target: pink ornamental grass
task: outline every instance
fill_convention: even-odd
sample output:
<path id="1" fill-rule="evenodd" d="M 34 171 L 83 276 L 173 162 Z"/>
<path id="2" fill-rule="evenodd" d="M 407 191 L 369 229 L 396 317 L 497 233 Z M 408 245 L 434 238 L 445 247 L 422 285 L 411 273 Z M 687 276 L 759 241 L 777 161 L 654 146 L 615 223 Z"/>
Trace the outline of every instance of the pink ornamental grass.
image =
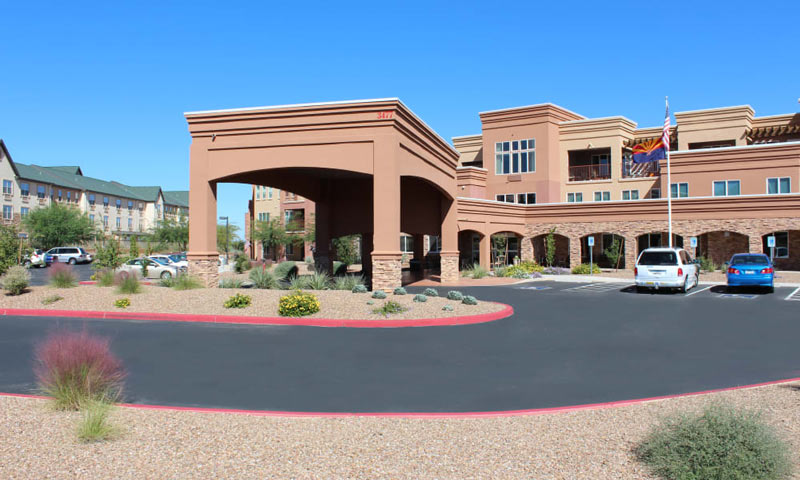
<path id="1" fill-rule="evenodd" d="M 82 404 L 88 401 L 104 401 L 113 402 L 120 398 L 126 374 L 119 359 L 111 353 L 109 346 L 110 342 L 108 338 L 91 335 L 85 331 L 79 332 L 58 332 L 50 334 L 45 340 L 36 346 L 34 370 L 40 389 L 53 399 L 57 408 L 67 410 L 75 410 L 80 408 Z"/>
<path id="2" fill-rule="evenodd" d="M 78 285 L 78 280 L 76 275 L 72 268 L 62 263 L 55 263 L 49 268 L 48 275 L 48 280 L 50 285 L 57 288 L 70 288 Z"/>

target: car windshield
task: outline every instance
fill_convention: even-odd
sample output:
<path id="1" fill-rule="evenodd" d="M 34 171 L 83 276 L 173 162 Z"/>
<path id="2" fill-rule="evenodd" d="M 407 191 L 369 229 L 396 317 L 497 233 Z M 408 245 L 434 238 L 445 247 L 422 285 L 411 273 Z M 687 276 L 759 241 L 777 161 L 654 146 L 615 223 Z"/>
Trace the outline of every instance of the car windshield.
<path id="1" fill-rule="evenodd" d="M 165 259 L 161 258 L 150 258 L 149 260 L 156 262 L 162 265 L 168 265 L 168 263 Z"/>
<path id="2" fill-rule="evenodd" d="M 169 255 L 169 258 L 174 262 L 180 262 L 181 260 L 180 256 L 178 255 Z"/>
<path id="3" fill-rule="evenodd" d="M 738 256 L 735 256 L 732 258 L 731 265 L 754 264 L 768 264 L 768 258 L 764 255 L 742 255 Z"/>
<path id="4" fill-rule="evenodd" d="M 653 251 L 647 252 L 646 250 L 642 255 L 639 261 L 639 265 L 652 266 L 658 266 L 677 265 L 677 257 L 674 251 Z"/>

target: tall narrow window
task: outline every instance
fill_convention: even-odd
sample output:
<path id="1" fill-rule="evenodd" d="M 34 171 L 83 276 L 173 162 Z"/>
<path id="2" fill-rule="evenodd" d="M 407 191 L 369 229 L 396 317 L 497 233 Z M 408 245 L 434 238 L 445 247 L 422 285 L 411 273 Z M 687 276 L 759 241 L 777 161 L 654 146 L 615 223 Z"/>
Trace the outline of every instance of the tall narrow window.
<path id="1" fill-rule="evenodd" d="M 671 194 L 672 198 L 681 198 L 688 197 L 688 183 L 672 183 L 671 186 Z"/>
<path id="2" fill-rule="evenodd" d="M 497 142 L 495 146 L 495 174 L 502 175 L 535 172 L 535 139 L 526 139 L 511 141 Z"/>
<path id="3" fill-rule="evenodd" d="M 13 184 L 11 180 L 5 180 L 4 178 L 2 187 L 3 191 L 3 194 L 9 195 L 13 194 Z"/>

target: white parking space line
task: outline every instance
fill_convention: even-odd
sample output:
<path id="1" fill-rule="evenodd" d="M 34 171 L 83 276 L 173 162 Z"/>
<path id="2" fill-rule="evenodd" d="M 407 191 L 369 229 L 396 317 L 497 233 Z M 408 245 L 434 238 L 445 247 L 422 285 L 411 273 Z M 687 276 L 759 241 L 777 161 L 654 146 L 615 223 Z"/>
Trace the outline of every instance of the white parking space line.
<path id="1" fill-rule="evenodd" d="M 785 300 L 790 301 L 800 301 L 800 296 L 799 291 L 800 293 L 800 287 L 798 287 L 794 290 L 791 293 L 785 297 Z"/>
<path id="2" fill-rule="evenodd" d="M 697 294 L 710 289 L 717 285 L 711 285 L 704 288 L 698 290 L 696 289 L 692 291 L 689 293 L 685 294 L 685 296 L 689 296 Z"/>
<path id="3" fill-rule="evenodd" d="M 585 292 L 600 293 L 614 291 L 618 291 L 630 286 L 630 284 L 620 283 L 609 283 L 605 282 L 603 283 L 594 283 L 565 289 L 562 291 L 569 292 Z"/>

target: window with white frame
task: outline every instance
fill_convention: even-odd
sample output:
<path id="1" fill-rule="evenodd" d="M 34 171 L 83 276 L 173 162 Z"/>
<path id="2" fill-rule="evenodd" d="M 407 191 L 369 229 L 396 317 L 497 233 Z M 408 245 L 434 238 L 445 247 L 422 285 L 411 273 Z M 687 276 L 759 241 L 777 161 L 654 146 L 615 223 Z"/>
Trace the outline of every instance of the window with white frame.
<path id="1" fill-rule="evenodd" d="M 671 198 L 683 198 L 688 197 L 688 183 L 671 183 Z"/>
<path id="2" fill-rule="evenodd" d="M 89 194 L 88 197 L 88 203 L 91 205 L 95 205 L 96 199 L 95 194 Z"/>
<path id="3" fill-rule="evenodd" d="M 273 198 L 273 189 L 272 187 L 268 187 L 267 195 L 270 200 Z"/>
<path id="4" fill-rule="evenodd" d="M 28 197 L 30 193 L 30 188 L 29 183 L 22 183 L 20 184 L 21 196 L 26 197 Z"/>
<path id="5" fill-rule="evenodd" d="M 128 202 L 127 200 L 127 208 L 130 212 L 133 208 L 134 204 L 134 202 L 129 200 Z"/>
<path id="6" fill-rule="evenodd" d="M 623 190 L 622 193 L 622 200 L 638 200 L 639 198 L 639 193 L 638 189 L 634 189 L 630 190 Z"/>
<path id="7" fill-rule="evenodd" d="M 713 196 L 735 196 L 740 194 L 740 181 L 736 180 L 729 180 L 725 181 L 713 181 Z"/>
<path id="8" fill-rule="evenodd" d="M 129 232 L 133 230 L 133 222 L 132 218 L 128 218 L 127 220 L 128 226 L 127 228 Z"/>
<path id="9" fill-rule="evenodd" d="M 517 202 L 515 203 L 522 204 L 536 204 L 536 193 L 518 193 L 517 196 Z"/>
<path id="10" fill-rule="evenodd" d="M 13 194 L 13 181 L 4 179 L 3 182 L 2 188 L 3 190 L 3 194 L 9 195 Z"/>
<path id="11" fill-rule="evenodd" d="M 45 186 L 41 185 L 40 185 L 38 186 L 37 187 L 37 196 L 39 199 L 43 199 L 46 198 L 46 190 Z"/>
<path id="12" fill-rule="evenodd" d="M 583 199 L 582 192 L 576 192 L 574 193 L 568 193 L 567 196 L 567 202 L 572 203 L 578 203 L 583 202 Z"/>
<path id="13" fill-rule="evenodd" d="M 527 139 L 525 140 L 520 140 L 496 142 L 495 153 L 496 168 L 494 172 L 498 175 L 502 175 L 535 172 L 535 139 Z"/>
<path id="14" fill-rule="evenodd" d="M 13 213 L 12 206 L 8 205 L 4 205 L 3 208 L 3 219 L 6 220 L 12 220 L 13 216 Z"/>
<path id="15" fill-rule="evenodd" d="M 413 236 L 407 235 L 401 235 L 400 240 L 400 248 L 401 252 L 406 253 L 413 253 L 414 249 L 414 244 L 413 240 L 414 240 Z"/>
<path id="16" fill-rule="evenodd" d="M 610 201 L 610 191 L 597 191 L 595 192 L 594 193 L 594 200 L 595 202 L 606 201 Z"/>
<path id="17" fill-rule="evenodd" d="M 59 201 L 61 201 L 63 196 L 61 188 L 56 191 L 58 192 L 57 197 Z"/>
<path id="18" fill-rule="evenodd" d="M 122 202 L 121 199 L 116 199 L 115 204 L 117 209 L 120 209 L 121 207 Z"/>
<path id="19" fill-rule="evenodd" d="M 105 196 L 103 198 L 103 203 L 104 207 L 108 207 L 109 205 L 109 197 Z"/>
<path id="20" fill-rule="evenodd" d="M 435 236 L 431 235 L 428 239 L 429 252 L 436 253 L 440 252 L 441 248 L 441 240 L 439 236 Z"/>
<path id="21" fill-rule="evenodd" d="M 651 188 L 650 193 L 650 198 L 653 199 L 657 199 L 661 197 L 660 192 L 660 188 Z"/>
<path id="22" fill-rule="evenodd" d="M 31 210 L 27 207 L 21 207 L 20 215 L 23 219 L 25 217 L 29 214 L 29 210 Z"/>
<path id="23" fill-rule="evenodd" d="M 92 223 L 94 223 L 95 218 L 95 214 L 89 214 L 89 218 Z"/>
<path id="24" fill-rule="evenodd" d="M 767 185 L 766 194 L 786 194 L 791 192 L 791 177 L 775 177 L 773 178 L 767 178 Z"/>
<path id="25" fill-rule="evenodd" d="M 108 216 L 103 216 L 103 222 L 104 228 L 107 228 L 108 226 Z"/>
<path id="26" fill-rule="evenodd" d="M 261 221 L 269 221 L 269 216 L 270 216 L 269 212 L 260 212 L 258 215 L 258 220 Z"/>
<path id="27" fill-rule="evenodd" d="M 120 217 L 116 217 L 115 223 L 117 231 L 118 230 L 120 230 L 121 226 L 121 221 Z"/>
<path id="28" fill-rule="evenodd" d="M 501 202 L 510 203 L 514 203 L 514 194 L 497 194 L 496 197 L 496 201 Z"/>
<path id="29" fill-rule="evenodd" d="M 72 192 L 67 190 L 66 195 L 67 202 L 71 202 L 72 198 Z"/>
<path id="30" fill-rule="evenodd" d="M 286 244 L 285 248 L 286 250 L 286 255 L 290 255 L 288 256 L 294 255 L 294 244 L 290 242 L 291 243 Z"/>

